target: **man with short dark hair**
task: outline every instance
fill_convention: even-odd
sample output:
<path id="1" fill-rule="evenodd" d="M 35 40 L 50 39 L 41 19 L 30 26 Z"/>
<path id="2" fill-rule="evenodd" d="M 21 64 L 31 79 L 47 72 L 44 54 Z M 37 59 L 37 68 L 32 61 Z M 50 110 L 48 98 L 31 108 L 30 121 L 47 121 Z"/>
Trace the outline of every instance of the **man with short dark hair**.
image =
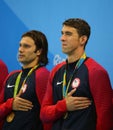
<path id="1" fill-rule="evenodd" d="M 113 119 L 112 96 L 112 90 L 108 74 L 105 69 L 94 60 L 86 55 L 85 50 L 86 45 L 88 41 L 90 34 L 90 27 L 88 23 L 84 20 L 79 18 L 72 18 L 63 22 L 61 41 L 62 43 L 62 50 L 67 56 L 66 62 L 63 62 L 55 66 L 51 72 L 47 88 L 47 91 L 44 99 L 43 102 L 41 110 L 41 119 L 45 122 L 52 123 L 52 130 L 113 130 L 112 121 L 113 123 Z"/>

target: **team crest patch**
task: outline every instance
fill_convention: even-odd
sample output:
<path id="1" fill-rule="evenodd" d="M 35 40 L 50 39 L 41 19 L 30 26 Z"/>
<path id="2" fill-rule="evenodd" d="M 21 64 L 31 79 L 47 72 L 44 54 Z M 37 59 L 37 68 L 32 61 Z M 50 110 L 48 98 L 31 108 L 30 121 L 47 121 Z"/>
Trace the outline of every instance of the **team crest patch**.
<path id="1" fill-rule="evenodd" d="M 79 78 L 75 78 L 72 83 L 72 88 L 76 89 L 75 88 L 77 89 L 80 84 L 80 79 Z"/>

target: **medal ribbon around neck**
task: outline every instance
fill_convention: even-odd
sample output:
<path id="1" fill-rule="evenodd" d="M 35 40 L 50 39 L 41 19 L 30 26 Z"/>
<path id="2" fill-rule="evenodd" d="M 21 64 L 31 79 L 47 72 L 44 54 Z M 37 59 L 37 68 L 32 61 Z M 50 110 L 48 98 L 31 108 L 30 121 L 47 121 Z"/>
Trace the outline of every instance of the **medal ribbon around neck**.
<path id="1" fill-rule="evenodd" d="M 18 76 L 16 80 L 14 91 L 13 97 L 15 97 L 17 93 L 20 80 L 21 79 L 22 71 L 21 71 Z M 19 92 L 21 92 L 20 95 L 22 93 L 21 90 L 23 86 L 24 86 L 27 79 L 30 75 L 39 65 L 40 64 L 37 65 L 30 69 L 30 70 L 24 80 L 22 84 L 22 86 Z M 13 111 L 7 115 L 6 120 L 8 123 L 12 122 L 15 116 L 15 113 Z"/>
<path id="2" fill-rule="evenodd" d="M 14 91 L 13 97 L 15 97 L 17 94 L 18 88 L 20 81 L 22 73 L 22 71 L 21 71 L 18 76 L 16 80 Z M 30 69 L 30 70 L 24 80 L 22 84 L 22 86 L 19 92 L 20 92 L 23 86 L 24 86 L 27 79 L 30 75 L 39 65 L 40 64 L 37 65 Z"/>
<path id="3" fill-rule="evenodd" d="M 86 54 L 85 51 L 77 63 L 73 72 L 72 75 L 71 75 L 69 80 L 67 84 L 66 81 L 66 69 L 65 69 L 63 77 L 63 91 L 62 89 L 63 94 L 63 98 L 65 98 L 67 94 L 71 81 L 73 76 L 75 72 L 82 64 L 86 58 Z M 66 87 L 66 85 L 67 85 L 67 86 Z"/>

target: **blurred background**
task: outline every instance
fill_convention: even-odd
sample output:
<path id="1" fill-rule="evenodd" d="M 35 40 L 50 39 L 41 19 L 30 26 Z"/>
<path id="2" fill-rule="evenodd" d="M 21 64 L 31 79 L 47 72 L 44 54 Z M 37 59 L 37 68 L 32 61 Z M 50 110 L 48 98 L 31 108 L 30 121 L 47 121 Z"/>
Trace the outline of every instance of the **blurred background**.
<path id="1" fill-rule="evenodd" d="M 61 51 L 61 45 L 60 38 L 61 34 L 62 22 L 67 19 L 72 17 L 76 18 L 80 18 L 84 19 L 90 24 L 91 28 L 91 34 L 86 50 L 87 56 L 89 56 L 93 58 L 98 62 L 107 70 L 110 77 L 111 83 L 113 89 L 113 67 L 112 69 L 113 61 L 113 57 L 112 59 L 113 51 L 113 0 L 97 0 L 93 1 L 89 0 L 37 0 L 0 0 L 0 46 L 1 44 L 0 51 L 0 59 L 1 59 L 5 62 L 8 67 L 9 72 L 16 69 L 20 69 L 21 67 L 17 60 L 17 53 L 19 45 L 19 42 L 22 34 L 29 30 L 37 29 L 38 30 L 42 31 L 47 37 L 49 44 L 49 51 L 48 55 L 49 59 L 49 63 L 47 67 L 50 70 L 57 64 L 62 61 L 65 60 L 66 56 Z"/>

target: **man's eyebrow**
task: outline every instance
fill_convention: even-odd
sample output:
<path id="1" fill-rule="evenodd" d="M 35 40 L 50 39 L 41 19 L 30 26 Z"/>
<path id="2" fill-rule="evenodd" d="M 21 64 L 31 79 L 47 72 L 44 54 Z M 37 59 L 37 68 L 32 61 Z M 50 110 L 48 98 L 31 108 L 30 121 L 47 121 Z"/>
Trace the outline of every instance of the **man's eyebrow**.
<path id="1" fill-rule="evenodd" d="M 64 34 L 70 35 L 74 32 L 66 31 L 61 33 Z"/>
<path id="2" fill-rule="evenodd" d="M 28 47 L 32 46 L 26 43 L 19 43 L 20 46 L 30 46 Z"/>

